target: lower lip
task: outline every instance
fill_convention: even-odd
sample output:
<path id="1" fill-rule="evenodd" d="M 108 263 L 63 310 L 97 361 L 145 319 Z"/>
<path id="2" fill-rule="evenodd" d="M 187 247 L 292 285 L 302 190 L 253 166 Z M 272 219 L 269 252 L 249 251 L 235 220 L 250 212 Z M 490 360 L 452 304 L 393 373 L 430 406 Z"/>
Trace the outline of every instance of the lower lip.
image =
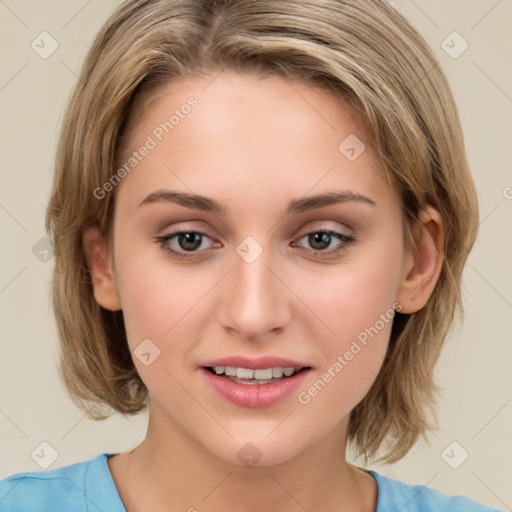
<path id="1" fill-rule="evenodd" d="M 205 368 L 201 368 L 201 371 L 211 386 L 222 396 L 237 405 L 245 407 L 260 408 L 272 405 L 290 396 L 303 382 L 310 369 L 305 369 L 298 373 L 290 377 L 279 380 L 272 383 L 262 384 L 250 384 L 246 385 L 232 381 L 224 377 L 220 377 L 212 373 Z"/>

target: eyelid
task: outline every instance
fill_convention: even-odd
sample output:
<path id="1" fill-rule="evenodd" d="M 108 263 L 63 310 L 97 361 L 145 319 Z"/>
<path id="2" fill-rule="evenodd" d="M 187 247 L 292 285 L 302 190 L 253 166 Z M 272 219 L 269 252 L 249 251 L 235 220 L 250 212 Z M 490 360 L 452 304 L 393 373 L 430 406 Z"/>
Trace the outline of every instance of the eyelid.
<path id="1" fill-rule="evenodd" d="M 181 234 L 186 233 L 193 233 L 201 235 L 207 238 L 212 241 L 213 245 L 217 244 L 216 243 L 213 237 L 209 233 L 204 230 L 198 229 L 178 228 L 158 236 L 154 237 L 156 239 L 165 242 L 170 240 Z M 195 251 L 198 254 L 205 251 Z M 194 254 L 194 252 L 188 253 L 190 254 Z"/>
<path id="2" fill-rule="evenodd" d="M 344 224 L 338 222 L 323 220 L 318 220 L 307 224 L 307 228 L 302 228 L 295 236 L 295 238 L 299 237 L 299 238 L 311 233 L 314 232 L 327 231 L 325 232 L 333 231 L 341 234 L 347 237 L 355 237 L 355 230 Z M 331 224 L 329 227 L 329 223 Z"/>

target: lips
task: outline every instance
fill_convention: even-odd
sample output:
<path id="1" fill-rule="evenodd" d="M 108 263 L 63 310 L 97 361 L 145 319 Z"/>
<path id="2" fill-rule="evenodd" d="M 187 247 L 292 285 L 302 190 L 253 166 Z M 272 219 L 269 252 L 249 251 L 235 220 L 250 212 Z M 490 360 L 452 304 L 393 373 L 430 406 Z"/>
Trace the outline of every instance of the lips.
<path id="1" fill-rule="evenodd" d="M 256 408 L 268 407 L 289 398 L 292 394 L 302 383 L 311 370 L 310 366 L 302 362 L 275 356 L 268 355 L 257 358 L 250 358 L 243 356 L 233 356 L 207 361 L 202 364 L 199 369 L 209 388 L 215 391 L 217 395 L 238 406 Z M 267 379 L 266 373 L 271 369 L 281 371 L 281 377 Z M 240 377 L 233 377 L 231 372 L 235 369 L 239 369 Z M 229 376 L 223 373 L 227 368 L 231 370 Z M 256 380 L 261 371 L 262 376 L 260 381 Z M 294 371 L 283 374 L 284 369 Z M 251 378 L 250 374 L 254 374 L 255 379 Z"/>
<path id="2" fill-rule="evenodd" d="M 228 366 L 251 369 L 255 370 L 273 367 L 287 367 L 300 368 L 311 367 L 307 363 L 275 356 L 268 355 L 255 358 L 251 358 L 239 355 L 241 356 L 230 356 L 218 359 L 206 361 L 199 366 L 203 367 Z"/>

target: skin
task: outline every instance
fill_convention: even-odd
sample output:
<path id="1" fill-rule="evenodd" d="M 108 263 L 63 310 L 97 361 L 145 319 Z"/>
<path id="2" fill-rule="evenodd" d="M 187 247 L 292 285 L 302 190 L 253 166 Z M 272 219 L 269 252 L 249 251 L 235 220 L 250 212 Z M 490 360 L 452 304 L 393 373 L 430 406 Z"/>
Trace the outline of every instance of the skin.
<path id="1" fill-rule="evenodd" d="M 345 460 L 349 413 L 368 392 L 383 362 L 391 330 L 391 321 L 306 406 L 298 402 L 297 394 L 267 408 L 251 409 L 232 404 L 206 385 L 198 366 L 207 360 L 239 353 L 253 358 L 267 353 L 307 363 L 313 369 L 299 392 L 307 390 L 348 349 L 357 335 L 398 302 L 404 314 L 421 310 L 434 289 L 442 263 L 443 230 L 439 213 L 431 208 L 422 213 L 413 246 L 404 246 L 400 205 L 362 126 L 345 106 L 321 90 L 277 77 L 258 78 L 225 72 L 218 76 L 175 79 L 140 111 L 130 129 L 129 152 L 139 148 L 156 127 L 193 95 L 199 103 L 117 186 L 112 251 L 96 226 L 85 231 L 83 239 L 97 303 L 110 310 L 123 310 L 131 353 L 147 337 L 160 349 L 160 355 L 147 367 L 135 356 L 133 360 L 150 393 L 149 422 L 146 439 L 132 451 L 116 455 L 107 462 L 127 511 L 221 510 L 268 511 L 330 510 L 375 511 L 377 500 L 376 483 L 372 477 Z M 149 193 L 161 189 L 205 195 L 222 203 L 229 212 L 224 216 L 162 201 L 138 207 Z M 348 201 L 293 215 L 283 215 L 290 199 L 347 189 L 371 198 L 377 205 Z M 177 231 L 208 231 L 195 255 L 181 259 L 170 256 L 153 238 Z M 336 255 L 326 255 L 305 235 L 328 229 L 356 238 Z M 351 133 L 366 144 L 366 151 L 350 162 L 337 147 Z M 250 235 L 264 248 L 261 256 L 248 264 L 235 250 Z M 246 468 L 236 453 L 249 442 L 254 443 L 262 457 L 255 466 Z M 187 253 L 176 237 L 169 243 L 174 250 Z M 327 250 L 343 245 L 333 236 Z"/>

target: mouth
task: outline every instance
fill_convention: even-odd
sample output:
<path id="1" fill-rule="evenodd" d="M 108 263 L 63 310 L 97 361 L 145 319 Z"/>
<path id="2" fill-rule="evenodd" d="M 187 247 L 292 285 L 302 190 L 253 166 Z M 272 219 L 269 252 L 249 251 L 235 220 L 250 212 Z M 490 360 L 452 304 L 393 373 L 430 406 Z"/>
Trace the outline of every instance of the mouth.
<path id="1" fill-rule="evenodd" d="M 267 354 L 257 357 L 240 354 L 235 354 L 229 356 L 203 361 L 199 367 L 205 386 L 205 393 L 213 391 L 216 395 L 241 407 L 256 408 L 268 407 L 288 400 L 298 388 L 306 382 L 313 368 L 302 361 L 290 359 L 273 354 Z"/>
<path id="2" fill-rule="evenodd" d="M 308 366 L 294 367 L 285 367 L 279 366 L 257 369 L 252 369 L 248 368 L 231 366 L 216 365 L 202 367 L 212 374 L 230 381 L 246 385 L 264 385 L 286 380 L 312 368 Z"/>

